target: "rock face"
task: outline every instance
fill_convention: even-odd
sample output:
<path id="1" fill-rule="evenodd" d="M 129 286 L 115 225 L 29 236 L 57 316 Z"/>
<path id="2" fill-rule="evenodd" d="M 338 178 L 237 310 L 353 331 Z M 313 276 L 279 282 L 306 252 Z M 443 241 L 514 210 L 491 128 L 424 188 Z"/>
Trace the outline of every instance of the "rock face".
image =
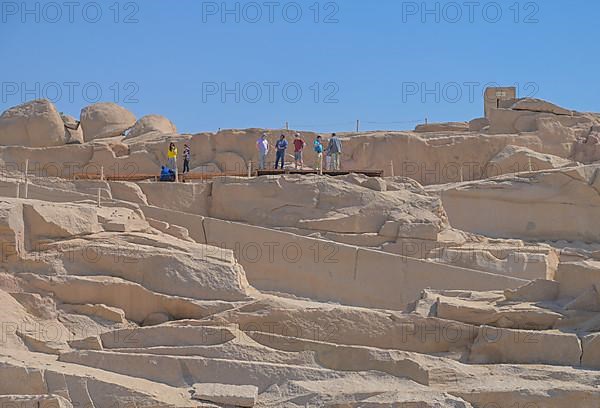
<path id="1" fill-rule="evenodd" d="M 8 146 L 47 147 L 64 145 L 68 140 L 65 136 L 65 132 L 64 123 L 60 115 L 52 103 L 47 100 L 35 100 L 10 109 L 2 113 L 0 117 L 0 144 Z"/>
<path id="2" fill-rule="evenodd" d="M 148 115 L 139 119 L 127 134 L 127 138 L 133 138 L 150 133 L 157 134 L 173 134 L 177 133 L 177 128 L 170 120 L 160 115 Z"/>
<path id="3" fill-rule="evenodd" d="M 506 147 L 492 159 L 488 165 L 490 170 L 489 175 L 499 174 L 497 175 L 505 174 L 513 170 L 514 173 L 544 170 L 565 167 L 575 165 L 572 161 L 548 154 L 542 154 L 527 148 L 512 145 Z"/>
<path id="4" fill-rule="evenodd" d="M 81 112 L 81 125 L 83 130 L 84 140 L 88 142 L 93 140 L 113 137 L 123 135 L 125 131 L 135 125 L 136 121 L 135 116 L 130 112 L 124 108 L 114 103 L 99 103 L 86 107 Z"/>
<path id="5" fill-rule="evenodd" d="M 247 166 L 256 162 L 256 140 L 263 130 L 253 129 L 179 136 L 170 121 L 154 114 L 140 119 L 108 103 L 86 107 L 79 130 L 75 118 L 56 113 L 42 120 L 54 108 L 41 100 L 14 109 L 7 126 L 22 133 L 0 149 L 0 239 L 0 404 L 11 407 L 284 407 L 555 408 L 600 406 L 600 284 L 599 165 L 573 163 L 572 153 L 593 159 L 598 117 L 564 110 L 541 100 L 509 100 L 489 109 L 488 117 L 467 123 L 430 125 L 415 132 L 343 133 L 344 167 L 383 169 L 386 177 L 297 175 L 246 176 Z M 192 168 L 228 173 L 176 183 L 158 183 L 150 177 L 123 177 L 155 172 L 165 160 L 167 143 L 192 146 Z M 58 134 L 58 145 L 31 147 L 30 143 Z M 105 180 L 81 170 L 88 165 L 104 166 Z M 72 161 L 79 162 L 76 177 L 62 173 Z M 26 185 L 21 163 L 30 160 Z M 309 144 L 316 134 L 304 131 L 302 135 Z M 271 130 L 267 135 L 272 141 L 283 131 Z M 309 164 L 315 155 L 308 149 L 305 158 Z"/>
<path id="6" fill-rule="evenodd" d="M 597 188 L 596 165 L 539 172 L 508 177 L 503 176 L 480 182 L 451 185 L 443 189 L 441 193 L 442 201 L 451 225 L 464 230 L 493 237 L 514 238 L 537 240 L 577 240 L 587 242 L 597 242 L 600 238 L 595 220 L 600 203 Z"/>
<path id="7" fill-rule="evenodd" d="M 314 231 L 332 232 L 343 234 L 377 233 L 388 223 L 396 223 L 397 231 L 402 228 L 396 235 L 407 232 L 403 229 L 422 227 L 421 238 L 434 237 L 446 226 L 438 198 L 426 196 L 416 185 L 403 190 L 387 190 L 387 185 L 385 181 L 374 189 L 366 183 L 372 181 L 355 175 L 344 179 L 339 177 L 334 183 L 327 179 L 309 179 L 292 176 L 253 179 L 249 181 L 225 178 L 217 179 L 213 185 L 210 215 L 220 218 L 248 222 L 258 225 L 302 228 Z M 245 202 L 236 203 L 233 197 L 245 196 Z M 411 221 L 418 221 L 421 225 L 407 226 Z"/>

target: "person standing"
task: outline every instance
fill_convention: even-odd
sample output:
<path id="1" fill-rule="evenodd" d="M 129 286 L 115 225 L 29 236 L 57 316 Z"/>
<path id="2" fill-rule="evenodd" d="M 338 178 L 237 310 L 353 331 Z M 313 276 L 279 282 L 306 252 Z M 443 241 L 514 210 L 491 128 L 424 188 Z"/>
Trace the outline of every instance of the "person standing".
<path id="1" fill-rule="evenodd" d="M 178 151 L 174 143 L 170 143 L 168 153 L 167 152 L 168 160 L 168 165 L 167 163 L 168 168 L 174 171 L 175 171 Z"/>
<path id="2" fill-rule="evenodd" d="M 189 146 L 190 145 L 185 144 L 184 147 L 183 155 L 184 157 L 183 173 L 184 175 L 186 172 L 190 173 L 191 150 Z"/>
<path id="3" fill-rule="evenodd" d="M 266 160 L 269 150 L 269 143 L 267 139 L 267 134 L 263 133 L 259 139 L 257 141 L 257 146 L 259 158 L 259 162 L 258 164 L 259 170 L 264 170 L 266 167 Z"/>
<path id="4" fill-rule="evenodd" d="M 332 133 L 332 137 L 329 141 L 327 148 L 327 152 L 331 157 L 331 164 L 332 170 L 338 171 L 341 168 L 340 157 L 342 153 L 342 145 L 341 140 L 337 137 L 336 133 Z"/>
<path id="5" fill-rule="evenodd" d="M 276 145 L 276 156 L 275 169 L 279 168 L 278 167 L 279 162 L 281 162 L 281 169 L 284 169 L 285 155 L 288 145 L 288 143 L 286 139 L 285 140 L 285 135 L 282 134 L 279 140 Z"/>
<path id="6" fill-rule="evenodd" d="M 323 161 L 323 150 L 324 150 L 322 142 L 322 138 L 319 134 L 314 142 L 313 147 L 316 154 L 315 164 L 314 166 L 315 170 L 319 171 L 322 169 Z"/>
<path id="7" fill-rule="evenodd" d="M 294 147 L 294 151 L 295 169 L 298 170 L 298 169 L 302 170 L 304 165 L 303 160 L 303 149 L 304 149 L 306 145 L 305 141 L 301 139 L 301 137 L 300 133 L 296 133 L 295 136 L 294 143 L 293 141 Z"/>

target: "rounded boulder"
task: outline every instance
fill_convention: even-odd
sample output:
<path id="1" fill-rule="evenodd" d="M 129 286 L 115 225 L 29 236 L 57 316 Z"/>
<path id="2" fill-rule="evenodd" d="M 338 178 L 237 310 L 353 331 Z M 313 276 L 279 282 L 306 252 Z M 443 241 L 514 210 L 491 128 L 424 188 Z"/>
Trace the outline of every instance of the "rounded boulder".
<path id="1" fill-rule="evenodd" d="M 126 138 L 134 138 L 149 133 L 172 134 L 177 133 L 177 128 L 169 119 L 161 115 L 154 114 L 145 116 L 138 120 L 128 133 Z"/>
<path id="2" fill-rule="evenodd" d="M 81 112 L 81 124 L 83 131 L 84 139 L 86 142 L 98 139 L 114 137 L 122 135 L 129 129 L 135 125 L 136 119 L 132 112 L 114 103 L 98 103 L 84 108 Z"/>
<path id="3" fill-rule="evenodd" d="M 0 117 L 0 145 L 11 146 L 41 147 L 60 146 L 66 144 L 65 129 L 64 124 L 60 114 L 52 103 L 47 100 L 41 99 L 28 102 L 6 110 Z"/>

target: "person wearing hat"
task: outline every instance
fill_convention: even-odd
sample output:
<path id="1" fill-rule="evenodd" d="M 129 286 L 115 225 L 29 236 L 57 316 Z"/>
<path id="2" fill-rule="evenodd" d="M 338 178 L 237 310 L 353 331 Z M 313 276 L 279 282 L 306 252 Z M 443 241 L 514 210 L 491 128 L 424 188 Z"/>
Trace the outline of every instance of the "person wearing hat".
<path id="1" fill-rule="evenodd" d="M 298 170 L 298 169 L 302 170 L 303 168 L 303 150 L 306 145 L 306 143 L 301 138 L 301 137 L 300 133 L 296 133 L 295 138 L 293 142 L 294 146 L 294 151 L 295 169 Z"/>

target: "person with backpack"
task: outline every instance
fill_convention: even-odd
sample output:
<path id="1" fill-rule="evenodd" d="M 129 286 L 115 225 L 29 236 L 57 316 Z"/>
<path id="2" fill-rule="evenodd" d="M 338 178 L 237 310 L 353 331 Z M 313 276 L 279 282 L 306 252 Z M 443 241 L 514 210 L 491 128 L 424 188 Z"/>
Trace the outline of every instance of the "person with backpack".
<path id="1" fill-rule="evenodd" d="M 175 172 L 166 166 L 161 166 L 161 172 L 159 180 L 162 182 L 174 182 L 175 180 Z"/>
<path id="2" fill-rule="evenodd" d="M 284 169 L 285 157 L 286 152 L 288 145 L 287 139 L 286 141 L 285 139 L 285 135 L 281 134 L 279 141 L 276 144 L 276 156 L 275 169 L 278 169 L 278 165 L 280 161 L 281 163 L 281 169 Z"/>
<path id="3" fill-rule="evenodd" d="M 301 138 L 301 137 L 300 133 L 296 133 L 295 136 L 294 143 L 293 141 L 294 147 L 294 151 L 295 169 L 298 170 L 298 169 L 302 170 L 304 165 L 303 160 L 303 150 L 306 145 L 306 143 Z"/>
<path id="4" fill-rule="evenodd" d="M 316 154 L 315 164 L 314 166 L 315 170 L 319 171 L 322 169 L 323 161 L 323 150 L 324 150 L 322 142 L 322 138 L 319 134 L 314 142 L 313 147 Z"/>
<path id="5" fill-rule="evenodd" d="M 340 157 L 342 153 L 342 145 L 341 140 L 337 137 L 336 133 L 332 133 L 332 137 L 329 141 L 327 148 L 327 153 L 331 158 L 331 166 L 332 170 L 336 171 L 341 169 Z"/>

